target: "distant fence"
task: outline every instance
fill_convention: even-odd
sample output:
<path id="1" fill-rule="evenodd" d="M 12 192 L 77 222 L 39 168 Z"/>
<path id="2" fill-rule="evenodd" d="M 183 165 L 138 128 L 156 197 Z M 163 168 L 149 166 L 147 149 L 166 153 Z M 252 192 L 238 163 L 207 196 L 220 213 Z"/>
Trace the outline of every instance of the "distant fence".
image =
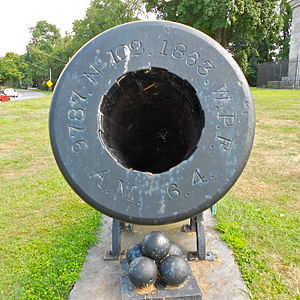
<path id="1" fill-rule="evenodd" d="M 281 60 L 283 61 L 271 62 L 263 63 L 258 65 L 257 82 L 257 87 L 270 87 L 275 86 L 273 87 L 293 88 L 300 87 L 300 60 L 296 61 Z"/>

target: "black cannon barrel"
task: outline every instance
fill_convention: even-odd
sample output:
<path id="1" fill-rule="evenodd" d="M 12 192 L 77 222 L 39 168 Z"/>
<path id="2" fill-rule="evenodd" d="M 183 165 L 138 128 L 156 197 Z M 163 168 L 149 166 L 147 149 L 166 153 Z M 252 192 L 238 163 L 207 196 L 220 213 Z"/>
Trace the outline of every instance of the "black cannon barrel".
<path id="1" fill-rule="evenodd" d="M 102 33 L 83 46 L 65 68 L 56 86 L 50 110 L 50 133 L 52 148 L 58 165 L 65 178 L 77 194 L 96 209 L 114 218 L 131 223 L 150 225 L 176 222 L 193 216 L 203 211 L 218 201 L 233 185 L 241 173 L 248 159 L 253 141 L 255 122 L 253 103 L 246 79 L 234 60 L 218 43 L 203 33 L 184 25 L 166 21 L 145 21 L 125 24 Z"/>

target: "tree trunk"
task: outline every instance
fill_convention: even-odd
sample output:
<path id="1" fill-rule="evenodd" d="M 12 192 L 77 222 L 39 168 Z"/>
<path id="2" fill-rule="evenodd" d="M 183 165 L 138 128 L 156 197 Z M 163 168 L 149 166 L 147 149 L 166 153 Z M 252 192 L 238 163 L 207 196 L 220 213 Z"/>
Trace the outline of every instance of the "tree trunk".
<path id="1" fill-rule="evenodd" d="M 215 39 L 218 43 L 223 44 L 221 43 L 222 41 L 222 28 L 220 28 L 216 30 L 215 35 Z"/>

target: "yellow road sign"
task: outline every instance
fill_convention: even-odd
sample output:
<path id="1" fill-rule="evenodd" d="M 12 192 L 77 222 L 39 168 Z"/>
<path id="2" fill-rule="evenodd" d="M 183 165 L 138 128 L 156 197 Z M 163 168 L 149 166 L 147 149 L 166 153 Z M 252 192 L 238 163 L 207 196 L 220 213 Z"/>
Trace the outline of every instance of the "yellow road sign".
<path id="1" fill-rule="evenodd" d="M 50 80 L 49 79 L 46 83 L 47 86 L 50 87 L 53 85 L 52 81 Z"/>

